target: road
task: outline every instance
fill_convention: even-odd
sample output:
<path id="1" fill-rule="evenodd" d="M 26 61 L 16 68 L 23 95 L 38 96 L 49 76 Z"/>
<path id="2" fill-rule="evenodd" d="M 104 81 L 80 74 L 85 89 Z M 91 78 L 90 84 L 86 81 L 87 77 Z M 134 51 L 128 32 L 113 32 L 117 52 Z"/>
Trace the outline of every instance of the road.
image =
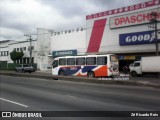
<path id="1" fill-rule="evenodd" d="M 110 85 L 106 85 L 89 83 L 77 82 L 73 82 L 57 80 L 45 80 L 36 78 L 32 78 L 14 77 L 0 75 L 0 110 L 3 111 L 160 111 L 160 89 L 138 86 L 132 86 Z"/>

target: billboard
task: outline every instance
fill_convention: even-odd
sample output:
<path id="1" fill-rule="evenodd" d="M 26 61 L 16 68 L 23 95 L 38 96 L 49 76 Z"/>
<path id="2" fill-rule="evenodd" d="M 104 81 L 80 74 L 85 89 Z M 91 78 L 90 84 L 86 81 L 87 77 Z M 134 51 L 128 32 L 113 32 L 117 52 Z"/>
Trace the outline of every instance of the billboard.
<path id="1" fill-rule="evenodd" d="M 142 24 L 149 23 L 151 19 L 151 15 L 149 15 L 153 12 L 156 12 L 157 14 L 157 20 L 160 21 L 160 8 L 156 9 L 155 9 L 144 11 L 142 11 L 130 14 L 123 15 L 119 16 L 113 17 L 110 18 L 110 22 L 109 25 L 110 23 L 110 28 L 127 27 L 125 26 L 137 25 Z"/>
<path id="2" fill-rule="evenodd" d="M 142 32 L 128 33 L 124 34 L 120 34 L 119 37 L 119 42 L 120 46 L 131 45 L 146 44 L 156 43 L 155 42 L 155 32 L 153 31 L 144 31 Z M 159 38 L 158 39 L 159 41 Z"/>

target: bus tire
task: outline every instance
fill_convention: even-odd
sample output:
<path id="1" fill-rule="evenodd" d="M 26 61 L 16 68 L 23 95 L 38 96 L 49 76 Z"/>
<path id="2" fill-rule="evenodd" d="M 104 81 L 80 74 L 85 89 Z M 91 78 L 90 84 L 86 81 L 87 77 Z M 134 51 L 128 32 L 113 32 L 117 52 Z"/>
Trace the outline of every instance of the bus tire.
<path id="1" fill-rule="evenodd" d="M 63 70 L 59 71 L 58 75 L 64 76 L 65 75 Z"/>
<path id="2" fill-rule="evenodd" d="M 89 71 L 87 74 L 87 76 L 91 78 L 95 77 L 95 75 L 93 71 Z"/>

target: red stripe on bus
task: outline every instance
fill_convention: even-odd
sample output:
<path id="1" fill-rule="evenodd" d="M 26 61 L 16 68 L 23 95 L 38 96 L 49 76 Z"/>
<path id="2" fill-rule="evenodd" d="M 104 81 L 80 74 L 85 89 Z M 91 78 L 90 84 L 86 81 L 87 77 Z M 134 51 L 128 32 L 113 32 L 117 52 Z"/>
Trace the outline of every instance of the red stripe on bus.
<path id="1" fill-rule="evenodd" d="M 94 23 L 93 28 L 90 39 L 88 46 L 87 52 L 98 52 L 100 47 L 101 42 L 104 30 L 106 24 L 107 18 L 104 19 L 98 20 L 97 19 Z"/>

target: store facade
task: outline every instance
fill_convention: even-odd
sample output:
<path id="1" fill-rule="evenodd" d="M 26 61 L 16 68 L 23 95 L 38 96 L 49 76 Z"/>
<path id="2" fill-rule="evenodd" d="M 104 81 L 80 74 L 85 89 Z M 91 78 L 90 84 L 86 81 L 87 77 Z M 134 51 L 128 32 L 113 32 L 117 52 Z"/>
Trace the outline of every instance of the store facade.
<path id="1" fill-rule="evenodd" d="M 155 12 L 157 16 L 156 20 L 158 21 L 157 24 L 157 29 L 160 29 L 160 4 L 159 0 L 153 0 L 155 1 L 151 1 L 134 5 L 128 6 L 121 8 L 116 9 L 89 15 L 86 16 L 86 41 L 87 45 L 86 54 L 106 54 L 111 53 L 119 55 L 120 70 L 124 65 L 128 65 L 132 62 L 136 60 L 140 60 L 142 56 L 154 56 L 156 55 L 155 38 L 155 28 L 153 27 L 149 27 L 151 19 L 151 13 Z M 159 42 L 160 38 L 160 35 L 158 31 L 157 32 L 157 39 Z M 159 46 L 159 50 L 160 52 L 160 48 Z"/>

